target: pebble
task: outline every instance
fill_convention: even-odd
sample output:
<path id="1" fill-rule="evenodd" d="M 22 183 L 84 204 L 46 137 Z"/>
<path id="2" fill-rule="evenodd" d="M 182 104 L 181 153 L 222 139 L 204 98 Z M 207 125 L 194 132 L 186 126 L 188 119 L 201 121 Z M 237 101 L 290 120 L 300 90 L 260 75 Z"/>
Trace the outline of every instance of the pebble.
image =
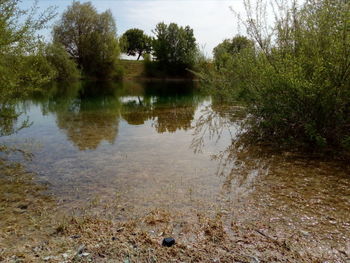
<path id="1" fill-rule="evenodd" d="M 310 236 L 310 233 L 306 231 L 301 230 L 300 232 L 305 236 Z"/>
<path id="2" fill-rule="evenodd" d="M 260 261 L 257 257 L 253 256 L 250 258 L 253 259 L 249 262 L 252 263 L 260 263 Z"/>
<path id="3" fill-rule="evenodd" d="M 24 210 L 28 208 L 28 205 L 26 204 L 22 204 L 18 206 L 18 208 Z"/>
<path id="4" fill-rule="evenodd" d="M 77 253 L 80 254 L 84 251 L 85 247 L 85 245 L 82 245 L 78 248 Z"/>
<path id="5" fill-rule="evenodd" d="M 162 242 L 162 246 L 170 247 L 174 245 L 175 243 L 175 239 L 171 237 L 166 237 L 168 238 L 164 238 Z"/>

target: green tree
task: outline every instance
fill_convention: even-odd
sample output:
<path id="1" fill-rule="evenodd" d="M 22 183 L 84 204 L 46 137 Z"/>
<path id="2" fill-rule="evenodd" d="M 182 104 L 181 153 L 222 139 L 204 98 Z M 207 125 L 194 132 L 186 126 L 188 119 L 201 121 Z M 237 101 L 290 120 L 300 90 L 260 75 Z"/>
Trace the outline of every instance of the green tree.
<path id="1" fill-rule="evenodd" d="M 245 49 L 250 48 L 250 49 L 254 47 L 254 42 L 248 39 L 247 37 L 238 35 L 231 39 L 226 39 L 221 43 L 214 48 L 213 51 L 215 65 L 220 68 L 221 67 L 225 67 L 234 56 L 239 53 Z"/>
<path id="2" fill-rule="evenodd" d="M 56 79 L 62 81 L 76 80 L 80 78 L 80 73 L 75 62 L 69 55 L 62 45 L 58 43 L 55 43 L 47 45 L 45 52 L 46 58 L 52 66 L 56 69 L 57 73 Z"/>
<path id="3" fill-rule="evenodd" d="M 192 69 L 195 63 L 198 50 L 195 37 L 192 29 L 188 26 L 184 27 L 179 27 L 176 23 L 171 23 L 167 26 L 164 22 L 158 24 L 153 32 L 156 36 L 153 42 L 153 54 L 161 66 L 165 68 L 169 71 L 173 73 L 184 73 L 186 69 Z"/>
<path id="4" fill-rule="evenodd" d="M 149 54 L 151 51 L 151 45 L 152 45 L 151 41 L 152 41 L 150 37 L 145 34 L 143 30 L 138 29 L 134 28 L 135 29 L 130 29 L 125 32 L 121 37 L 122 49 L 127 55 L 132 56 L 138 55 L 137 61 L 144 54 Z"/>
<path id="5" fill-rule="evenodd" d="M 117 77 L 118 71 L 119 45 L 116 34 L 116 25 L 112 15 L 109 10 L 99 14 L 90 2 L 82 3 L 77 1 L 67 8 L 60 20 L 55 26 L 53 30 L 53 35 L 54 41 L 62 44 L 70 55 L 71 57 L 75 59 L 79 67 L 86 76 L 104 79 Z"/>
<path id="6" fill-rule="evenodd" d="M 38 34 L 38 30 L 44 28 L 49 20 L 53 18 L 55 14 L 53 9 L 48 9 L 38 17 L 36 12 L 37 6 L 29 10 L 23 10 L 19 8 L 17 0 L 2 0 L 0 3 L 0 97 L 0 136 L 4 135 L 8 135 L 28 125 L 26 121 L 16 125 L 17 120 L 20 113 L 16 111 L 15 105 L 16 101 L 24 98 L 31 92 L 54 78 L 57 72 L 50 66 L 44 55 L 45 46 Z"/>

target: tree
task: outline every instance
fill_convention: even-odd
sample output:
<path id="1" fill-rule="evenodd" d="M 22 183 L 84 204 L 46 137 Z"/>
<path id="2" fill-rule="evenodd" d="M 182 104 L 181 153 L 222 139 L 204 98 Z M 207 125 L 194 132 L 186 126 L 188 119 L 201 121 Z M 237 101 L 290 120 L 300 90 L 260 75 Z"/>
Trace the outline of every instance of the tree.
<path id="1" fill-rule="evenodd" d="M 52 66 L 56 69 L 57 73 L 56 79 L 62 81 L 76 80 L 80 78 L 80 73 L 75 62 L 69 55 L 61 44 L 57 43 L 55 43 L 47 45 L 45 52 L 46 58 Z"/>
<path id="2" fill-rule="evenodd" d="M 62 44 L 70 55 L 76 62 L 85 75 L 104 79 L 116 77 L 117 65 L 117 61 L 119 57 L 119 45 L 116 34 L 116 25 L 112 15 L 109 10 L 99 14 L 90 2 L 82 3 L 78 2 L 74 2 L 62 15 L 60 20 L 53 29 L 53 35 L 54 41 Z"/>
<path id="3" fill-rule="evenodd" d="M 226 66 L 229 60 L 233 58 L 233 56 L 239 53 L 243 50 L 249 48 L 253 48 L 254 46 L 254 42 L 248 39 L 247 37 L 237 35 L 239 36 L 236 36 L 231 39 L 226 39 L 221 43 L 216 46 L 213 50 L 214 60 L 215 64 L 218 68 Z"/>
<path id="4" fill-rule="evenodd" d="M 153 32 L 156 36 L 153 42 L 153 54 L 162 67 L 164 67 L 173 72 L 171 73 L 183 73 L 187 68 L 191 69 L 194 65 L 196 57 L 198 51 L 195 37 L 192 29 L 188 26 L 184 27 L 180 27 L 174 23 L 167 25 L 164 23 L 159 23 Z"/>
<path id="5" fill-rule="evenodd" d="M 148 36 L 144 34 L 143 30 L 138 29 L 134 28 L 135 29 L 130 29 L 125 32 L 122 36 L 121 39 L 122 44 L 123 42 L 122 48 L 123 52 L 127 53 L 127 55 L 132 56 L 138 55 L 137 61 L 144 54 L 149 54 L 151 51 L 151 38 Z"/>
<path id="6" fill-rule="evenodd" d="M 19 8 L 17 0 L 2 0 L 0 3 L 0 97 L 0 136 L 11 134 L 28 125 L 28 122 L 16 123 L 20 114 L 16 109 L 15 105 L 17 100 L 25 98 L 30 92 L 48 82 L 54 78 L 56 73 L 45 58 L 44 51 L 45 46 L 38 35 L 38 30 L 44 28 L 49 20 L 53 18 L 55 14 L 53 9 L 48 9 L 39 16 L 36 15 L 37 6 L 29 10 L 23 10 Z"/>

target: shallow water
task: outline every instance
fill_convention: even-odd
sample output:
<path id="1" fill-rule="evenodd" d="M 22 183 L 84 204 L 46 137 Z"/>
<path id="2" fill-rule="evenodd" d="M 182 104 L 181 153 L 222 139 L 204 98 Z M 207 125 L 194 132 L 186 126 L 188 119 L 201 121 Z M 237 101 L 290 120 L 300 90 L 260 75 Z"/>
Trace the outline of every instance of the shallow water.
<path id="1" fill-rule="evenodd" d="M 287 153 L 280 154 L 253 148 L 243 149 L 231 143 L 237 140 L 241 107 L 224 107 L 218 103 L 212 104 L 211 99 L 200 92 L 196 83 L 176 82 L 126 82 L 122 83 L 76 83 L 72 85 L 55 85 L 43 94 L 37 94 L 29 100 L 18 104 L 18 108 L 23 111 L 22 119 L 29 118 L 33 125 L 15 134 L 1 138 L 0 142 L 9 145 L 21 146 L 34 154 L 33 160 L 25 162 L 25 167 L 36 175 L 34 180 L 47 186 L 46 192 L 53 197 L 60 209 L 69 210 L 86 206 L 98 201 L 101 205 L 117 201 L 122 209 L 115 215 L 116 219 L 143 215 L 155 208 L 162 208 L 187 215 L 199 212 L 210 214 L 223 213 L 228 224 L 233 219 L 241 224 L 250 225 L 272 237 L 286 239 L 313 253 L 321 253 L 340 262 L 350 256 L 350 169 L 347 164 L 312 159 Z M 11 156 L 15 161 L 17 156 Z"/>

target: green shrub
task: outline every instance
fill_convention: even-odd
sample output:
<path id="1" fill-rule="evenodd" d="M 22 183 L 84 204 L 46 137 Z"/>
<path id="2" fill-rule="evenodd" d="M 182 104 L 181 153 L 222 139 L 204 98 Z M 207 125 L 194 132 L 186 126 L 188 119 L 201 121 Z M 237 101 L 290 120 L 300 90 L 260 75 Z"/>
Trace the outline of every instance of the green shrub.
<path id="1" fill-rule="evenodd" d="M 275 26 L 271 32 L 268 31 L 269 25 L 264 24 L 264 5 L 257 9 L 246 4 L 248 18 L 245 24 L 250 37 L 255 43 L 255 49 L 247 49 L 230 55 L 224 66 L 206 75 L 207 82 L 211 84 L 213 93 L 231 102 L 240 99 L 246 101 L 248 112 L 248 128 L 254 138 L 265 142 L 284 143 L 296 145 L 306 145 L 313 148 L 332 147 L 346 147 L 350 133 L 350 2 L 340 0 L 309 0 L 299 8 L 294 4 L 289 8 L 280 8 L 281 15 L 275 22 Z M 256 15 L 252 10 L 258 10 Z"/>

